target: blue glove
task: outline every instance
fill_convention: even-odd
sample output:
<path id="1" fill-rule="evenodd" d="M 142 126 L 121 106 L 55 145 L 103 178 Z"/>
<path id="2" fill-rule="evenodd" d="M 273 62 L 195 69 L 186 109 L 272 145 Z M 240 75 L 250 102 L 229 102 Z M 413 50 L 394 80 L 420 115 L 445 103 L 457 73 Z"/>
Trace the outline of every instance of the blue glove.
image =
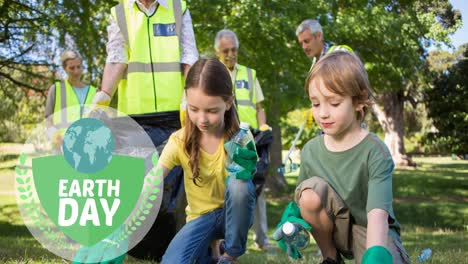
<path id="1" fill-rule="evenodd" d="M 239 165 L 245 169 L 236 173 L 236 179 L 248 180 L 252 179 L 255 173 L 258 157 L 254 143 L 251 141 L 243 148 L 237 144 L 231 141 L 227 141 L 224 145 L 226 151 L 227 151 L 228 155 L 232 155 L 232 160 Z"/>
<path id="2" fill-rule="evenodd" d="M 81 247 L 76 254 L 73 260 L 73 264 L 89 263 L 104 264 L 122 264 L 125 258 L 128 245 L 128 240 L 126 239 L 117 243 L 112 239 L 117 239 L 117 235 L 122 232 L 120 227 L 119 229 L 109 236 L 108 238 L 104 239 L 95 245 L 91 247 Z"/>
<path id="3" fill-rule="evenodd" d="M 362 259 L 362 264 L 392 264 L 393 261 L 391 253 L 384 247 L 382 246 L 375 246 L 368 248 L 365 252 Z"/>
<path id="4" fill-rule="evenodd" d="M 276 240 L 279 245 L 283 250 L 287 252 L 288 255 L 294 259 L 302 258 L 302 256 L 298 249 L 295 246 L 291 245 L 285 241 L 282 236 L 282 227 L 285 222 L 289 222 L 298 224 L 305 228 L 306 230 L 310 231 L 311 227 L 306 221 L 302 219 L 299 208 L 295 202 L 290 202 L 284 211 L 282 215 L 281 219 L 276 228 L 276 230 L 273 236 L 273 239 Z"/>

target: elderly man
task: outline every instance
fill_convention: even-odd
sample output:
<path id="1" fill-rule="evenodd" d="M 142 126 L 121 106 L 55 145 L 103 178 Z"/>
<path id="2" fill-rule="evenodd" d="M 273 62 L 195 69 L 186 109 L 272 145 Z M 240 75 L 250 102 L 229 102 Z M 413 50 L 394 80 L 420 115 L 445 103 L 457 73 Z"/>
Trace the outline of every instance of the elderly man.
<path id="1" fill-rule="evenodd" d="M 236 105 L 239 115 L 240 121 L 249 123 L 250 127 L 254 129 L 259 129 L 263 131 L 272 129 L 266 123 L 266 115 L 262 107 L 261 103 L 264 99 L 263 93 L 256 75 L 256 71 L 252 69 L 237 63 L 237 58 L 239 46 L 239 42 L 235 33 L 231 30 L 223 29 L 217 33 L 214 44 L 215 51 L 217 56 L 230 71 L 234 89 L 234 93 L 236 98 Z M 263 189 L 257 197 L 257 202 L 254 217 L 254 240 L 259 248 L 265 249 L 269 242 L 267 231 L 267 221 L 265 195 Z"/>
<path id="2" fill-rule="evenodd" d="M 353 51 L 349 46 L 345 45 L 330 45 L 324 42 L 322 28 L 318 21 L 313 19 L 307 19 L 302 22 L 297 28 L 296 33 L 298 40 L 307 57 L 312 60 L 312 64 L 311 69 L 316 62 L 324 55 L 337 50 Z"/>

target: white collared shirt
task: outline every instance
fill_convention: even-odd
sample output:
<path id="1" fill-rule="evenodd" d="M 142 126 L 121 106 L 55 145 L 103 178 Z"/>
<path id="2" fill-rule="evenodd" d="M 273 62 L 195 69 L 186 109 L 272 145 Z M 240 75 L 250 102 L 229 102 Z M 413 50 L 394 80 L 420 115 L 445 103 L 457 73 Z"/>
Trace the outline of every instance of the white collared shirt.
<path id="1" fill-rule="evenodd" d="M 121 63 L 128 64 L 128 59 L 126 50 L 124 37 L 121 33 L 117 23 L 111 14 L 109 17 L 109 25 L 107 26 L 108 36 L 108 41 L 106 45 L 107 55 L 106 63 Z M 198 60 L 199 55 L 196 47 L 196 43 L 192 24 L 192 20 L 188 8 L 182 16 L 181 34 L 179 39 L 181 48 L 181 63 L 192 65 Z M 128 2 L 131 8 L 135 4 L 137 4 L 140 10 L 148 16 L 153 15 L 156 10 L 158 3 L 163 8 L 168 8 L 168 4 L 166 0 L 157 0 L 152 3 L 148 9 L 138 0 L 129 0 Z"/>

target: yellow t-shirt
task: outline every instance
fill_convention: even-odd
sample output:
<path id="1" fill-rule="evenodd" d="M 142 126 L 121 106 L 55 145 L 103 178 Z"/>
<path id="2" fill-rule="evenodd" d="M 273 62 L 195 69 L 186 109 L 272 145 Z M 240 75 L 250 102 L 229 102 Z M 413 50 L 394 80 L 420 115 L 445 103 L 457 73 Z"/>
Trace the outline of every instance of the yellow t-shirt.
<path id="1" fill-rule="evenodd" d="M 182 166 L 184 173 L 184 184 L 188 205 L 186 209 L 187 218 L 187 222 L 191 221 L 204 214 L 223 207 L 224 203 L 225 181 L 228 174 L 224 164 L 226 158 L 226 154 L 224 150 L 224 139 L 219 145 L 217 150 L 214 154 L 210 154 L 201 149 L 199 162 L 200 176 L 202 180 L 197 182 L 198 186 L 193 183 L 193 175 L 189 163 L 189 158 L 184 149 L 184 128 L 182 128 L 171 135 L 160 157 L 159 162 L 166 168 L 171 169 L 175 166 Z"/>

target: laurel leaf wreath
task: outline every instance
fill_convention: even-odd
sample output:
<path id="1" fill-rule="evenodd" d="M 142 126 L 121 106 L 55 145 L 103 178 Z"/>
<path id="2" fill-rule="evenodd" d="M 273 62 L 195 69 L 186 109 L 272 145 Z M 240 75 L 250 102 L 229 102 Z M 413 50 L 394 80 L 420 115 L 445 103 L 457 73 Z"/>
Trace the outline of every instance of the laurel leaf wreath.
<path id="1" fill-rule="evenodd" d="M 41 211 L 41 206 L 38 206 L 34 197 L 33 196 L 32 183 L 33 185 L 32 175 L 27 172 L 32 168 L 27 166 L 26 167 L 27 156 L 25 153 L 21 153 L 19 157 L 19 165 L 15 167 L 16 176 L 15 178 L 17 185 L 17 191 L 21 200 L 24 202 L 22 206 L 27 216 L 28 217 L 24 217 L 33 221 L 33 225 L 44 233 L 48 241 L 58 244 L 64 244 L 58 233 L 51 229 L 47 219 Z"/>
<path id="2" fill-rule="evenodd" d="M 150 213 L 153 206 L 152 201 L 155 201 L 160 190 L 157 186 L 161 183 L 162 173 L 162 168 L 156 169 L 157 167 L 159 157 L 155 151 L 152 156 L 151 161 L 152 159 L 153 169 L 150 170 L 150 177 L 146 177 L 146 186 L 141 194 L 141 201 L 138 208 L 131 219 L 129 220 L 116 240 L 117 243 L 122 242 L 128 239 L 131 234 L 136 231 L 138 227 L 142 225 L 147 218 Z"/>

